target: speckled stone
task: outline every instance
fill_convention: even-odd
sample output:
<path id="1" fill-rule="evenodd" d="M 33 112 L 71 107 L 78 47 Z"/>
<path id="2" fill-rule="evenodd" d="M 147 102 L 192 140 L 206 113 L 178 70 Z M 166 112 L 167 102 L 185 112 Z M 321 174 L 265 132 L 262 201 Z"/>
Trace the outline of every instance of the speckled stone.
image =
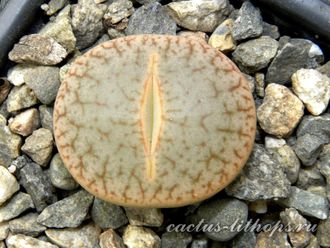
<path id="1" fill-rule="evenodd" d="M 21 234 L 16 234 L 18 235 L 11 235 L 6 241 L 7 248 L 52 248 L 58 248 L 58 246 L 52 244 L 48 242 L 47 242 Z"/>
<path id="2" fill-rule="evenodd" d="M 30 195 L 27 194 L 22 192 L 19 192 L 16 194 L 8 201 L 0 207 L 0 222 L 10 220 L 16 217 L 25 211 L 30 208 L 34 208 L 34 205 Z"/>
<path id="3" fill-rule="evenodd" d="M 127 35 L 140 34 L 168 34 L 175 35 L 177 27 L 175 22 L 168 14 L 163 6 L 157 2 L 146 4 L 136 10 L 129 20 L 128 26 L 125 32 Z"/>
<path id="4" fill-rule="evenodd" d="M 106 26 L 110 27 L 115 25 L 122 21 L 123 19 L 127 18 L 133 14 L 134 13 L 134 9 L 133 4 L 131 1 L 127 0 L 118 0 L 109 5 L 106 12 L 104 16 L 104 21 Z"/>
<path id="5" fill-rule="evenodd" d="M 296 186 L 301 189 L 307 190 L 310 186 L 325 186 L 326 184 L 325 179 L 318 168 L 316 166 L 312 166 L 307 168 L 302 168 L 299 172 L 298 181 L 296 182 Z"/>
<path id="6" fill-rule="evenodd" d="M 27 85 L 23 84 L 24 85 L 14 87 L 9 94 L 7 100 L 7 108 L 8 112 L 12 112 L 24 109 L 32 106 L 36 104 L 37 102 L 37 98 L 35 94 L 32 89 L 30 89 Z"/>
<path id="7" fill-rule="evenodd" d="M 0 206 L 9 199 L 10 199 L 13 194 L 19 190 L 19 185 L 16 179 L 5 167 L 1 166 L 0 167 Z"/>
<path id="8" fill-rule="evenodd" d="M 152 208 L 139 208 L 125 207 L 125 211 L 130 224 L 132 225 L 141 226 L 151 226 L 158 227 L 162 225 L 164 216 L 163 215 L 160 209 Z"/>
<path id="9" fill-rule="evenodd" d="M 53 129 L 53 107 L 51 107 L 44 105 L 40 105 L 38 109 L 39 110 L 41 125 L 44 128 L 48 129 L 52 131 Z"/>
<path id="10" fill-rule="evenodd" d="M 256 236 L 254 232 L 250 231 L 246 232 L 243 231 L 233 239 L 231 248 L 255 248 L 256 244 Z"/>
<path id="11" fill-rule="evenodd" d="M 8 167 L 13 160 L 17 157 L 19 156 L 22 142 L 22 140 L 20 136 L 11 132 L 8 126 L 6 126 L 6 120 L 2 118 L 2 122 L 0 124 L 0 148 L 1 146 L 0 153 L 0 164 L 4 166 Z"/>
<path id="12" fill-rule="evenodd" d="M 266 88 L 265 97 L 261 106 L 257 110 L 257 115 L 258 121 L 262 129 L 266 132 L 280 138 L 290 135 L 298 124 L 304 113 L 304 105 L 289 89 L 284 86 L 276 84 L 269 84 Z"/>
<path id="13" fill-rule="evenodd" d="M 72 14 L 72 25 L 74 34 L 77 40 L 76 45 L 78 49 L 82 49 L 87 47 L 93 44 L 97 39 L 104 31 L 103 25 L 102 20 L 103 22 L 103 17 L 107 8 L 107 6 L 103 4 L 97 4 L 92 0 L 79 0 L 77 5 L 73 5 Z"/>
<path id="14" fill-rule="evenodd" d="M 52 183 L 55 187 L 65 190 L 72 190 L 78 187 L 78 184 L 71 175 L 64 165 L 63 162 L 58 153 L 53 156 L 53 157 L 50 164 L 49 171 L 49 176 Z"/>
<path id="15" fill-rule="evenodd" d="M 291 248 L 291 246 L 287 239 L 288 239 L 288 237 L 287 233 L 278 231 L 275 231 L 273 235 L 269 235 L 271 234 L 266 232 L 261 232 L 257 235 L 256 244 L 255 248 Z"/>
<path id="16" fill-rule="evenodd" d="M 329 237 L 330 229 L 330 217 L 326 218 L 328 219 L 322 220 L 320 221 L 318 226 L 316 236 L 319 243 L 322 247 L 330 247 L 330 235 Z"/>
<path id="17" fill-rule="evenodd" d="M 31 196 L 37 210 L 37 211 L 41 211 L 49 204 L 56 202 L 57 198 L 55 194 L 55 189 L 52 185 L 49 178 L 47 173 L 41 169 L 40 165 L 29 161 L 21 161 L 25 164 L 23 168 L 19 170 L 19 174 L 20 178 L 19 182 Z"/>
<path id="18" fill-rule="evenodd" d="M 169 14 L 173 17 L 177 24 L 187 29 L 195 31 L 213 32 L 216 27 L 229 15 L 229 5 L 227 0 L 209 0 L 199 1 L 190 0 L 186 1 L 174 2 L 168 4 L 167 7 Z"/>
<path id="19" fill-rule="evenodd" d="M 16 234 L 21 234 L 29 236 L 36 237 L 38 236 L 46 230 L 46 227 L 37 223 L 37 219 L 38 215 L 37 213 L 29 213 L 25 215 L 15 219 L 9 221 L 9 226 L 11 233 Z"/>
<path id="20" fill-rule="evenodd" d="M 37 222 L 48 227 L 62 228 L 67 227 L 77 227 L 86 219 L 89 209 L 89 208 L 93 201 L 93 196 L 87 192 L 82 190 L 57 202 L 45 208 L 38 217 Z"/>
<path id="21" fill-rule="evenodd" d="M 15 62 L 20 63 L 30 63 L 44 65 L 54 65 L 60 63 L 67 55 L 66 50 L 57 42 L 52 38 L 44 36 L 37 34 L 27 35 L 22 37 L 17 44 L 15 44 L 13 49 L 8 54 L 9 59 Z"/>
<path id="22" fill-rule="evenodd" d="M 329 204 L 326 198 L 298 188 L 292 185 L 291 189 L 291 193 L 289 197 L 281 200 L 278 202 L 286 207 L 291 207 L 296 209 L 300 211 L 303 215 L 310 216 L 320 219 L 324 219 L 323 220 L 327 218 L 329 213 Z"/>
<path id="23" fill-rule="evenodd" d="M 249 159 L 238 178 L 226 188 L 227 194 L 234 196 L 237 198 L 250 201 L 289 197 L 290 191 L 290 183 L 284 173 L 283 168 L 263 146 L 255 143 L 253 151 Z"/>
<path id="24" fill-rule="evenodd" d="M 27 136 L 29 135 L 40 126 L 40 122 L 39 113 L 37 109 L 33 108 L 31 108 L 17 115 L 13 118 L 9 120 L 9 127 L 12 132 L 23 136 Z"/>
<path id="25" fill-rule="evenodd" d="M 50 16 L 55 14 L 57 11 L 61 10 L 64 6 L 68 4 L 69 1 L 67 0 L 51 0 L 46 4 L 42 4 L 41 7 L 46 13 L 46 14 Z"/>
<path id="26" fill-rule="evenodd" d="M 73 32 L 71 24 L 71 15 L 70 17 L 71 6 L 67 6 L 57 15 L 54 21 L 49 22 L 43 27 L 39 33 L 45 36 L 50 37 L 54 39 L 66 49 L 67 53 L 70 53 L 74 51 L 76 44 L 76 39 Z M 66 0 L 61 0 L 64 1 L 68 1 Z M 51 0 L 50 3 L 52 2 Z"/>
<path id="27" fill-rule="evenodd" d="M 293 91 L 302 101 L 305 105 L 307 109 L 311 114 L 315 115 L 319 115 L 326 110 L 329 102 L 330 96 L 330 79 L 316 70 L 312 69 L 300 69 L 292 75 L 292 81 Z"/>
<path id="28" fill-rule="evenodd" d="M 99 243 L 101 248 L 125 248 L 125 246 L 121 237 L 112 229 L 108 229 L 108 230 L 102 233 L 99 238 L 100 238 L 100 242 Z"/>
<path id="29" fill-rule="evenodd" d="M 40 128 L 36 130 L 30 135 L 30 136 L 26 138 L 25 142 L 21 149 L 22 151 L 30 157 L 37 163 L 42 166 L 45 166 L 50 161 L 52 152 L 53 150 L 53 136 L 50 130 L 44 128 Z"/>
<path id="30" fill-rule="evenodd" d="M 45 233 L 50 240 L 57 245 L 62 248 L 94 248 L 98 247 L 99 236 L 101 232 L 101 230 L 98 226 L 93 223 L 90 223 L 77 228 L 54 229 L 47 229 Z"/>
<path id="31" fill-rule="evenodd" d="M 124 232 L 123 237 L 124 244 L 129 248 L 160 248 L 161 239 L 150 229 L 146 228 L 129 225 L 125 228 Z"/>
<path id="32" fill-rule="evenodd" d="M 192 239 L 192 235 L 188 233 L 178 232 L 166 232 L 162 234 L 161 239 L 161 248 L 170 248 L 174 247 L 179 248 L 187 248 L 190 243 L 191 243 Z"/>
<path id="33" fill-rule="evenodd" d="M 103 229 L 107 229 L 109 228 L 116 229 L 128 223 L 127 217 L 125 215 L 124 211 L 120 206 L 112 204 L 113 203 L 106 202 L 96 198 L 95 197 L 92 208 L 91 213 L 92 218 L 96 224 L 97 224 Z"/>

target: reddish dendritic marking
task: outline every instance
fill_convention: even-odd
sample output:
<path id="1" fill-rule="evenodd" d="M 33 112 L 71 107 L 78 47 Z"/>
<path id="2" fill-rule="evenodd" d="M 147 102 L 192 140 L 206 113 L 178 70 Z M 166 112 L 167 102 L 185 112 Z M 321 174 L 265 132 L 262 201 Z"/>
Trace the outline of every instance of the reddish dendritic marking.
<path id="1" fill-rule="evenodd" d="M 230 183 L 243 167 L 251 151 L 255 137 L 256 121 L 254 102 L 246 81 L 235 65 L 225 56 L 199 40 L 185 37 L 153 35 L 141 35 L 122 38 L 105 42 L 92 49 L 75 61 L 61 85 L 55 104 L 54 119 L 55 139 L 61 158 L 75 179 L 88 191 L 100 198 L 121 205 L 143 207 L 175 207 L 194 203 L 212 196 Z"/>

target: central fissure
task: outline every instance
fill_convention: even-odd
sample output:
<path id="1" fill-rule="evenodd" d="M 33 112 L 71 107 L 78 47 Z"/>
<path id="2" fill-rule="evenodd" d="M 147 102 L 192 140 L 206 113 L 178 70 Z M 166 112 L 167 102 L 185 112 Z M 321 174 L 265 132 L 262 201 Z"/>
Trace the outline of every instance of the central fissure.
<path id="1" fill-rule="evenodd" d="M 147 178 L 151 180 L 155 179 L 156 170 L 156 166 L 155 155 L 160 135 L 162 117 L 160 85 L 160 81 L 158 73 L 159 54 L 152 54 L 149 58 L 148 70 L 144 86 L 143 98 L 141 108 L 141 123 L 144 145 L 145 154 L 146 158 L 146 170 Z"/>

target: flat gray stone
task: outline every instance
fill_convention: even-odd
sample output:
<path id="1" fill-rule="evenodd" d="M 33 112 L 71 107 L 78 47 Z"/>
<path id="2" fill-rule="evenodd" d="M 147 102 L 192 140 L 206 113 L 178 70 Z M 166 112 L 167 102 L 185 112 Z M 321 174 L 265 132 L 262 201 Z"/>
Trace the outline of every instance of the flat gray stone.
<path id="1" fill-rule="evenodd" d="M 263 146 L 259 144 L 255 144 L 249 159 L 239 176 L 226 189 L 226 193 L 239 199 L 243 199 L 248 201 L 263 200 L 288 197 L 290 193 L 290 183 L 284 173 L 283 168 Z"/>
<path id="2" fill-rule="evenodd" d="M 19 192 L 15 195 L 7 202 L 0 207 L 0 223 L 6 221 L 10 220 L 18 216 L 25 211 L 30 208 L 34 208 L 34 205 L 30 195 L 27 194 L 22 192 Z"/>
<path id="3" fill-rule="evenodd" d="M 23 234 L 29 236 L 36 237 L 38 236 L 47 229 L 46 227 L 37 223 L 37 219 L 38 215 L 37 213 L 29 213 L 25 215 L 15 219 L 9 221 L 9 225 L 10 231 L 14 234 Z"/>
<path id="4" fill-rule="evenodd" d="M 37 222 L 48 227 L 60 228 L 69 227 L 77 227 L 86 219 L 89 209 L 89 208 L 93 201 L 93 196 L 84 190 L 81 190 L 76 193 L 61 200 L 45 208 L 38 217 Z"/>
<path id="5" fill-rule="evenodd" d="M 188 233 L 184 232 L 166 232 L 162 234 L 161 239 L 161 248 L 175 248 L 173 247 L 180 248 L 187 248 L 190 243 L 191 243 L 192 239 L 192 235 Z"/>
<path id="6" fill-rule="evenodd" d="M 166 34 L 175 35 L 177 27 L 175 22 L 168 14 L 163 6 L 157 2 L 144 5 L 136 10 L 130 18 L 129 21 L 128 26 L 125 31 L 126 35 L 147 34 Z"/>
<path id="7" fill-rule="evenodd" d="M 12 235 L 6 240 L 6 244 L 8 248 L 17 248 L 15 247 L 24 248 L 59 248 L 58 246 L 54 245 L 49 242 L 43 241 L 35 238 L 20 234 L 16 234 L 18 235 Z"/>
<path id="8" fill-rule="evenodd" d="M 53 107 L 50 107 L 45 105 L 41 105 L 39 106 L 39 110 L 41 125 L 42 127 L 48 129 L 52 131 L 53 129 Z"/>

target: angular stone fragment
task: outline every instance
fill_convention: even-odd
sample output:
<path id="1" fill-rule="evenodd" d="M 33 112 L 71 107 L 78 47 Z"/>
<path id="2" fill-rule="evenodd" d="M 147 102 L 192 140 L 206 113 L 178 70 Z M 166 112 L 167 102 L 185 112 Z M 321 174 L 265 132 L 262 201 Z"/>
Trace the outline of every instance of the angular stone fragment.
<path id="1" fill-rule="evenodd" d="M 62 228 L 67 227 L 78 227 L 85 219 L 88 213 L 89 208 L 93 200 L 93 196 L 83 190 L 76 193 L 57 202 L 45 208 L 42 212 L 38 217 L 37 222 L 48 227 Z"/>
<path id="2" fill-rule="evenodd" d="M 16 179 L 5 167 L 1 166 L 0 167 L 0 206 L 10 198 L 15 192 L 19 190 L 19 185 Z"/>
<path id="3" fill-rule="evenodd" d="M 6 244 L 8 248 L 53 248 L 59 248 L 58 246 L 54 245 L 49 242 L 44 241 L 34 238 L 25 235 L 19 234 L 15 234 L 17 235 L 12 235 L 6 240 Z"/>
<path id="4" fill-rule="evenodd" d="M 22 142 L 22 140 L 20 136 L 15 134 L 11 132 L 9 128 L 4 121 L 0 125 L 0 166 L 3 166 L 8 167 L 12 161 L 13 160 L 17 157 L 19 156 Z"/>
<path id="5" fill-rule="evenodd" d="M 236 43 L 233 38 L 232 36 L 232 32 L 233 20 L 231 19 L 227 19 L 219 25 L 214 31 L 211 36 L 208 42 L 211 46 L 219 50 L 219 51 L 226 52 L 233 51 L 236 47 Z"/>
<path id="6" fill-rule="evenodd" d="M 27 85 L 23 84 L 23 85 L 16 87 L 13 88 L 8 96 L 7 101 L 7 108 L 8 112 L 12 112 L 16 111 L 33 106 L 37 103 L 37 98 L 35 94 L 32 89 L 30 89 Z"/>
<path id="7" fill-rule="evenodd" d="M 47 164 L 51 158 L 51 156 L 53 148 L 53 137 L 51 131 L 47 129 L 43 128 L 39 128 L 39 129 L 34 131 L 30 136 L 26 138 L 25 143 L 22 147 L 22 151 L 28 155 L 30 157 L 37 163 L 42 166 L 48 165 Z"/>
<path id="8" fill-rule="evenodd" d="M 189 0 L 187 1 L 173 2 L 168 4 L 167 7 L 169 13 L 179 25 L 190 30 L 197 31 L 209 32 L 213 32 L 216 27 L 223 21 L 229 13 L 229 5 L 227 0 L 211 0 L 197 1 Z"/>
<path id="9" fill-rule="evenodd" d="M 67 55 L 66 50 L 57 42 L 52 38 L 36 34 L 33 34 L 24 36 L 20 39 L 19 43 L 15 44 L 13 50 L 9 52 L 8 56 L 10 60 L 19 63 L 32 63 L 42 65 L 54 65 L 60 63 Z"/>
<path id="10" fill-rule="evenodd" d="M 257 113 L 258 121 L 262 129 L 268 133 L 274 135 L 278 137 L 285 137 L 292 133 L 294 129 L 297 125 L 302 117 L 304 113 L 304 105 L 289 89 L 284 86 L 276 84 L 269 84 L 266 89 L 266 93 L 262 105 L 258 108 Z"/>
<path id="11" fill-rule="evenodd" d="M 125 245 L 129 248 L 159 248 L 161 240 L 160 239 L 151 229 L 140 227 L 129 225 L 128 225 L 125 230 L 123 236 L 123 240 Z"/>
<path id="12" fill-rule="evenodd" d="M 23 136 L 27 136 L 29 135 L 35 130 L 39 127 L 40 123 L 39 113 L 37 109 L 33 108 L 31 108 L 19 114 L 12 119 L 9 120 L 9 127 L 11 131 L 17 134 L 19 134 Z"/>
<path id="13" fill-rule="evenodd" d="M 101 248 L 125 248 L 125 246 L 121 237 L 112 229 L 108 229 L 107 231 L 103 232 L 100 236 L 100 243 L 99 243 Z"/>
<path id="14" fill-rule="evenodd" d="M 141 226 L 154 226 L 158 227 L 162 225 L 164 216 L 163 215 L 160 209 L 152 208 L 137 208 L 125 207 L 125 211 L 130 224 L 132 225 Z"/>
<path id="15" fill-rule="evenodd" d="M 9 221 L 9 225 L 10 231 L 14 234 L 22 234 L 34 237 L 38 236 L 47 229 L 46 227 L 37 223 L 37 219 L 38 215 L 37 213 L 29 213 L 21 217 Z"/>

